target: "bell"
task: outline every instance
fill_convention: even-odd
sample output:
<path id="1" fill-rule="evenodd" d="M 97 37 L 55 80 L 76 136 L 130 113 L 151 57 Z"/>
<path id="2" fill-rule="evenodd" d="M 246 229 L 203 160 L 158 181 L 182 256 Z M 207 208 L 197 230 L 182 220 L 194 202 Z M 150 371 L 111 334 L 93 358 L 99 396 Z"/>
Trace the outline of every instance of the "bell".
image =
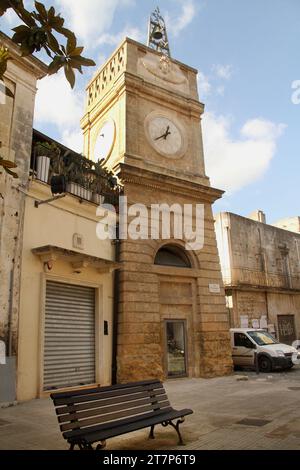
<path id="1" fill-rule="evenodd" d="M 156 40 L 161 40 L 163 36 L 162 30 L 160 26 L 158 25 L 156 25 L 153 29 L 152 34 L 152 38 Z"/>

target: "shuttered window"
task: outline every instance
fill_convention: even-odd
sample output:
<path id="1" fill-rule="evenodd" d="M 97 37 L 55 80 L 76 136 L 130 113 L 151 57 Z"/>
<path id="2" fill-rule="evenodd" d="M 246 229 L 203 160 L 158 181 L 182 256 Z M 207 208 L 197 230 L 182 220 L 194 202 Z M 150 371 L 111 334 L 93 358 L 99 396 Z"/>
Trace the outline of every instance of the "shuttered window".
<path id="1" fill-rule="evenodd" d="M 95 292 L 93 288 L 50 281 L 47 281 L 46 288 L 44 359 L 44 390 L 47 390 L 71 386 L 77 386 L 95 383 Z"/>

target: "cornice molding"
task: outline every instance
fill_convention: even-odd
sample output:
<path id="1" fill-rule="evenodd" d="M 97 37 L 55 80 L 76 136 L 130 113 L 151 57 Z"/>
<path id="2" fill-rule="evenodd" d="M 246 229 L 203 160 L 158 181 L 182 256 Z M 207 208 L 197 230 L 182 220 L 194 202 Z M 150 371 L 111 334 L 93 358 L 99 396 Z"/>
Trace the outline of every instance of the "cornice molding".
<path id="1" fill-rule="evenodd" d="M 200 199 L 211 204 L 223 196 L 224 191 L 219 190 L 202 184 L 185 179 L 165 174 L 160 174 L 147 169 L 143 169 L 124 163 L 119 163 L 120 175 L 120 179 L 124 183 L 137 185 L 164 192 L 190 197 L 198 200 Z"/>

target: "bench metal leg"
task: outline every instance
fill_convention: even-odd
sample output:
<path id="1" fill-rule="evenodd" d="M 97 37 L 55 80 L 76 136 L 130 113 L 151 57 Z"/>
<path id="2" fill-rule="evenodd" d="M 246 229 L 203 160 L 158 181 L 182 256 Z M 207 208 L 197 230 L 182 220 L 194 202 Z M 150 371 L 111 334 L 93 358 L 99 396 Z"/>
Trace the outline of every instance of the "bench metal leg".
<path id="1" fill-rule="evenodd" d="M 101 443 L 96 446 L 96 450 L 101 450 L 105 448 L 106 446 L 106 440 L 104 440 L 99 442 Z"/>
<path id="2" fill-rule="evenodd" d="M 172 421 L 168 421 L 161 424 L 165 427 L 169 425 L 173 427 L 176 431 L 179 439 L 178 444 L 179 445 L 185 445 L 182 438 L 179 428 L 180 424 L 182 424 L 185 420 L 183 416 L 182 418 L 178 419 L 176 423 L 176 426 Z"/>
<path id="3" fill-rule="evenodd" d="M 75 446 L 75 444 L 73 443 L 71 443 L 69 449 L 71 451 L 73 451 Z"/>
<path id="4" fill-rule="evenodd" d="M 149 437 L 147 438 L 151 439 L 155 439 L 154 433 L 154 429 L 155 425 L 152 425 L 150 430 Z"/>

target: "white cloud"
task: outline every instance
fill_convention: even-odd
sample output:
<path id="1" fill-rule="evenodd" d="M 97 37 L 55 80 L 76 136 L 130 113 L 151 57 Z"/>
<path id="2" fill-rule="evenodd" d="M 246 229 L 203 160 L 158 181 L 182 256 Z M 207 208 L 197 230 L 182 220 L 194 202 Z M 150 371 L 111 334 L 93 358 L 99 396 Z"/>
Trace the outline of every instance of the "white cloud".
<path id="1" fill-rule="evenodd" d="M 225 65 L 217 64 L 219 65 L 213 65 L 212 69 L 216 74 L 219 78 L 223 79 L 228 80 L 230 79 L 233 73 L 233 69 L 232 65 L 229 64 Z"/>
<path id="2" fill-rule="evenodd" d="M 208 78 L 203 72 L 199 71 L 198 74 L 197 81 L 198 79 L 198 88 L 200 97 L 202 98 L 210 94 L 212 87 L 210 82 Z"/>
<path id="3" fill-rule="evenodd" d="M 79 126 L 78 125 L 78 129 L 70 130 L 64 130 L 61 138 L 61 142 L 66 146 L 75 151 L 79 153 L 83 153 L 83 135 L 81 130 Z"/>
<path id="4" fill-rule="evenodd" d="M 145 36 L 144 31 L 140 30 L 139 28 L 130 26 L 126 26 L 123 30 L 116 34 L 105 33 L 101 35 L 100 36 L 97 41 L 97 45 L 107 45 L 116 46 L 126 37 L 128 37 L 132 39 L 140 42 L 144 40 Z"/>
<path id="5" fill-rule="evenodd" d="M 62 16 L 64 16 L 77 36 L 84 41 L 84 45 L 91 47 L 95 45 L 94 41 L 102 34 L 110 29 L 117 7 L 126 6 L 126 7 L 131 6 L 135 3 L 133 0 L 86 0 L 81 1 L 67 0 L 56 0 L 56 3 L 62 12 Z"/>
<path id="6" fill-rule="evenodd" d="M 63 72 L 59 72 L 58 74 L 46 77 L 38 82 L 38 89 L 35 108 L 35 124 L 49 124 L 56 125 L 59 129 L 64 128 L 71 128 L 79 124 L 79 122 L 84 112 L 84 92 L 80 91 L 72 90 L 64 76 Z"/>
<path id="7" fill-rule="evenodd" d="M 286 126 L 283 124 L 278 124 L 259 118 L 248 120 L 243 126 L 240 131 L 240 138 L 234 139 L 231 135 L 231 119 L 227 117 L 221 116 L 217 117 L 210 113 L 205 113 L 203 120 L 203 128 L 204 144 L 206 164 L 206 171 L 211 180 L 213 186 L 224 189 L 230 193 L 239 190 L 243 187 L 254 182 L 262 176 L 267 170 L 276 152 L 277 140 L 282 134 Z"/>
<path id="8" fill-rule="evenodd" d="M 181 8 L 180 14 L 176 17 L 172 16 L 167 12 L 165 16 L 167 29 L 174 36 L 178 36 L 182 31 L 184 29 L 189 25 L 194 18 L 196 13 L 196 5 L 195 0 L 188 0 L 182 1 L 180 0 Z"/>

